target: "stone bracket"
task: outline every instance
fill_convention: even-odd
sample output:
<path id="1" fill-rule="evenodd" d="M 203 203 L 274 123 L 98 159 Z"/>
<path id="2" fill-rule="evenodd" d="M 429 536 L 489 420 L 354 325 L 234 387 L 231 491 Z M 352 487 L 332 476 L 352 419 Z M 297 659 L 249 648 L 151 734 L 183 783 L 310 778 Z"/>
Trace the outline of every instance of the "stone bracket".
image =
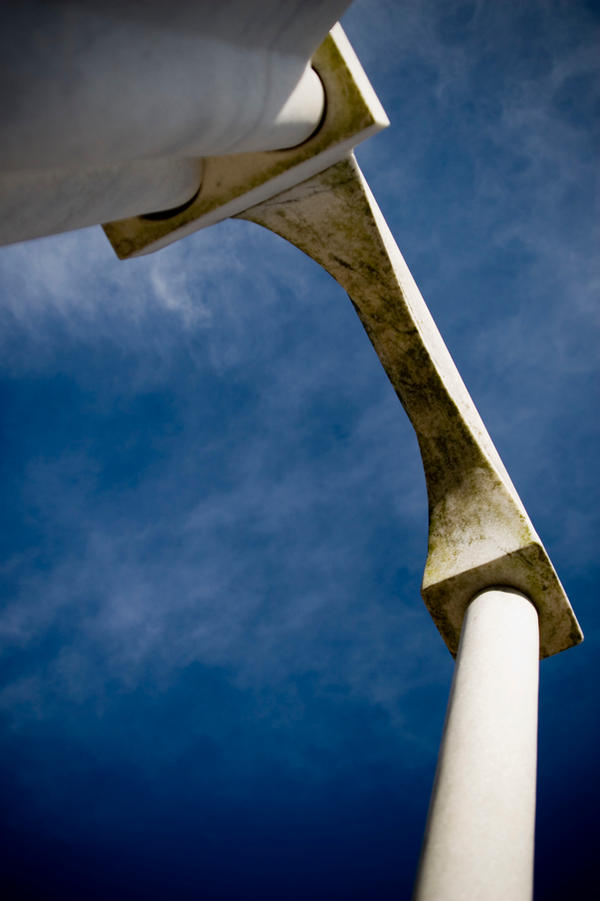
<path id="1" fill-rule="evenodd" d="M 387 225 L 352 155 L 307 181 L 240 214 L 282 236 L 316 260 L 347 291 L 380 360 L 415 429 L 421 451 L 429 501 L 429 546 L 421 594 L 452 655 L 456 654 L 466 608 L 478 591 L 503 586 L 516 589 L 528 595 L 538 611 L 540 626 L 540 654 L 543 658 L 581 642 L 582 634 L 566 594 L 479 415 Z"/>

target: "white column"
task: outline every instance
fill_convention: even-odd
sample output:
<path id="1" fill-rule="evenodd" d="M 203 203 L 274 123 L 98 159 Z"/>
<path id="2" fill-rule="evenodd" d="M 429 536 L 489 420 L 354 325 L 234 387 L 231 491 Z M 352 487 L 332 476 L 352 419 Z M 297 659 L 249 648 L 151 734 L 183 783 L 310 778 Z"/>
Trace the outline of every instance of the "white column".
<path id="1" fill-rule="evenodd" d="M 532 898 L 535 806 L 539 640 L 537 611 L 526 597 L 513 589 L 494 588 L 476 595 L 465 615 L 414 897 L 416 901 L 528 901 Z"/>
<path id="2" fill-rule="evenodd" d="M 107 0 L 66 4 L 44 0 L 4 0 L 0 47 L 0 169 L 7 172 L 35 169 L 89 169 L 141 159 L 184 158 L 288 148 L 306 140 L 318 126 L 324 107 L 324 88 L 310 65 L 311 56 L 347 5 L 349 0 L 320 0 L 319 4 L 284 3 L 279 0 L 228 0 L 224 2 L 199 2 L 195 0 Z"/>

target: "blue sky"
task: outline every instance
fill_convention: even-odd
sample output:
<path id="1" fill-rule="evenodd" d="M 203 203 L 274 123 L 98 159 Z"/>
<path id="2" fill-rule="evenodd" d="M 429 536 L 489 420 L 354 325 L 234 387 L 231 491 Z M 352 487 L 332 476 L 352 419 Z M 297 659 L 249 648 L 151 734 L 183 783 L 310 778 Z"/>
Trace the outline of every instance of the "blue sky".
<path id="1" fill-rule="evenodd" d="M 415 436 L 343 291 L 299 251 L 250 223 L 230 220 L 144 259 L 119 263 L 99 228 L 0 249 L 2 555 L 0 630 L 0 806 L 4 881 L 9 899 L 34 898 L 403 898 L 411 894 L 453 664 L 419 596 L 427 536 L 425 487 Z M 356 154 L 572 601 L 587 641 L 541 665 L 536 897 L 547 899 L 580 895 L 596 870 L 598 719 L 598 284 L 599 9 L 594 3 L 535 0 L 519 3 L 356 0 L 342 22 L 392 121 Z"/>

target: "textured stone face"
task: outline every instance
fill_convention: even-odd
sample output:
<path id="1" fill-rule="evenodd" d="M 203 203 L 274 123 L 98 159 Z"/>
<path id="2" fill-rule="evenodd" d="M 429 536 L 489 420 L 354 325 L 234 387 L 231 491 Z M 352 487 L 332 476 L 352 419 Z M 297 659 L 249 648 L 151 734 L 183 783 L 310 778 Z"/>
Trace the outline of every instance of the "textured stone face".
<path id="1" fill-rule="evenodd" d="M 288 239 L 323 266 L 345 288 L 416 431 L 425 471 L 429 503 L 429 545 L 421 595 L 452 654 L 457 652 L 462 622 L 468 604 L 477 592 L 495 586 L 509 586 L 525 593 L 536 606 L 540 621 L 540 656 L 545 657 L 577 644 L 583 636 L 560 582 L 379 209 L 352 156 L 307 181 L 240 214 Z"/>

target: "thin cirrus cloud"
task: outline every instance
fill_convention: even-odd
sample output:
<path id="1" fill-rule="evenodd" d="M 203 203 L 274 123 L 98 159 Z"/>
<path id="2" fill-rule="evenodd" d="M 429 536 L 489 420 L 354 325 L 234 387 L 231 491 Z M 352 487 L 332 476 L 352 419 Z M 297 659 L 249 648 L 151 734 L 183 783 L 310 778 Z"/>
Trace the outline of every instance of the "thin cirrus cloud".
<path id="1" fill-rule="evenodd" d="M 424 511 L 424 487 L 415 442 L 393 397 L 398 447 L 410 440 L 414 449 L 399 471 L 394 443 L 376 438 L 388 425 L 391 388 L 377 368 L 373 379 L 361 360 L 372 353 L 348 303 L 344 323 L 348 335 L 335 351 L 340 327 L 323 315 L 312 278 L 314 266 L 258 230 L 249 250 L 240 245 L 242 224 L 233 225 L 134 266 L 88 256 L 95 237 L 87 232 L 7 250 L 4 261 L 8 281 L 22 272 L 24 251 L 34 255 L 18 306 L 12 307 L 13 372 L 78 380 L 69 416 L 83 420 L 78 427 L 58 413 L 49 425 L 64 436 L 64 446 L 41 447 L 25 471 L 23 502 L 40 541 L 38 555 L 42 560 L 54 543 L 61 547 L 49 569 L 30 554 L 15 554 L 7 565 L 19 589 L 0 619 L 3 638 L 25 649 L 68 621 L 73 646 L 69 654 L 60 646 L 40 676 L 24 675 L 2 694 L 2 708 L 16 717 L 26 716 L 28 691 L 32 713 L 54 708 L 47 700 L 64 692 L 92 701 L 105 691 L 83 648 L 106 661 L 105 677 L 133 688 L 151 675 L 159 680 L 192 663 L 236 667 L 238 681 L 258 687 L 269 680 L 283 683 L 294 673 L 312 667 L 325 682 L 342 683 L 392 709 L 409 684 L 394 665 L 389 676 L 373 675 L 371 641 L 391 660 L 400 644 L 414 647 L 416 639 L 411 608 L 362 610 L 354 599 L 356 581 L 372 579 L 362 545 L 384 511 L 406 525 Z M 132 419 L 131 402 L 141 393 L 162 392 L 168 397 L 154 421 L 137 423 L 143 434 L 127 449 L 118 442 L 133 440 L 119 420 L 119 407 Z M 205 398 L 208 372 L 213 393 L 242 381 L 241 398 L 229 398 L 236 418 L 230 422 L 218 396 Z M 346 406 L 345 435 L 324 441 L 317 428 L 336 428 L 336 404 Z M 404 553 L 424 556 L 424 524 L 405 544 Z M 293 275 L 294 292 L 285 296 L 274 269 Z M 354 494 L 369 484 L 369 497 L 359 516 L 353 506 Z M 264 273 L 250 267 L 256 245 L 267 262 Z M 345 518 L 337 534 L 327 516 L 328 505 Z M 336 288 L 326 303 L 347 303 Z M 222 274 L 238 275 L 229 290 Z M 394 491 L 390 493 L 387 473 L 394 473 Z M 189 264 L 194 255 L 200 262 L 195 272 Z M 351 636 L 365 636 L 362 649 Z M 61 404 L 61 384 L 53 403 Z M 403 664 L 404 675 L 416 666 Z M 234 272 L 225 265 L 233 256 Z"/>

